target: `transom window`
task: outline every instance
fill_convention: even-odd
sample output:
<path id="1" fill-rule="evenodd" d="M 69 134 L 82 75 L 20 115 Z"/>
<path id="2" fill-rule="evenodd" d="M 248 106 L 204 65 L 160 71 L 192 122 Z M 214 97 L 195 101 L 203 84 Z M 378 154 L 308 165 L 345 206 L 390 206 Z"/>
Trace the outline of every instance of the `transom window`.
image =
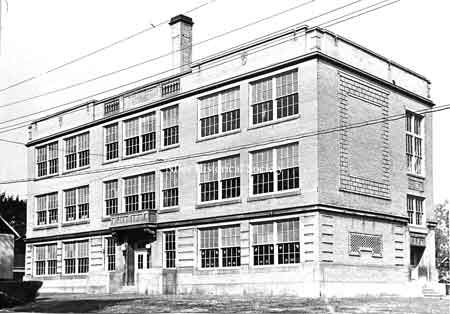
<path id="1" fill-rule="evenodd" d="M 130 177 L 124 179 L 124 195 L 125 211 L 130 212 L 140 210 L 144 210 L 155 209 L 156 205 L 155 196 L 155 173 L 154 172 L 150 173 L 144 174 L 137 176 Z"/>
<path id="2" fill-rule="evenodd" d="M 115 99 L 113 100 L 108 102 L 104 104 L 104 115 L 106 116 L 114 114 L 118 112 L 119 112 L 120 106 L 119 108 L 120 104 L 119 99 Z"/>
<path id="3" fill-rule="evenodd" d="M 217 160 L 200 163 L 200 201 L 203 202 L 214 201 L 224 199 L 236 198 L 240 196 L 240 156 L 233 156 Z"/>
<path id="4" fill-rule="evenodd" d="M 240 226 L 227 226 L 227 227 L 200 229 L 200 253 L 201 267 L 204 268 L 227 267 L 233 267 L 240 266 L 241 260 L 240 237 Z"/>
<path id="5" fill-rule="evenodd" d="M 117 123 L 112 125 L 107 126 L 104 128 L 105 140 L 105 157 L 107 161 L 116 159 L 119 157 L 118 154 L 119 148 L 118 129 L 118 125 Z"/>
<path id="6" fill-rule="evenodd" d="M 252 124 L 254 125 L 279 119 L 298 114 L 299 110 L 298 81 L 298 74 L 297 70 L 294 70 L 251 83 L 251 96 L 252 118 Z M 276 112 L 274 109 L 274 103 L 276 103 Z"/>
<path id="7" fill-rule="evenodd" d="M 252 225 L 252 235 L 253 263 L 255 265 L 267 265 L 300 263 L 299 223 L 298 219 L 293 219 L 276 222 L 260 223 Z"/>
<path id="8" fill-rule="evenodd" d="M 44 275 L 55 275 L 57 271 L 57 245 L 55 242 L 54 244 L 40 245 L 35 247 L 35 273 L 37 276 Z"/>
<path id="9" fill-rule="evenodd" d="M 74 221 L 78 219 L 89 219 L 89 186 L 80 187 L 64 191 L 65 205 L 65 221 Z"/>
<path id="10" fill-rule="evenodd" d="M 299 147 L 298 143 L 294 143 L 274 148 L 266 149 L 252 153 L 252 193 L 253 195 L 285 191 L 299 188 Z"/>
<path id="11" fill-rule="evenodd" d="M 163 146 L 166 147 L 178 144 L 179 142 L 179 110 L 177 105 L 172 107 L 166 108 L 161 110 L 162 114 L 162 120 L 163 142 Z"/>
<path id="12" fill-rule="evenodd" d="M 37 176 L 40 177 L 44 176 L 58 173 L 58 142 L 54 142 L 37 148 L 36 150 L 37 158 Z"/>
<path id="13" fill-rule="evenodd" d="M 179 202 L 179 188 L 178 167 L 175 167 L 162 170 L 162 207 L 173 207 L 178 206 Z"/>
<path id="14" fill-rule="evenodd" d="M 64 243 L 64 273 L 67 274 L 85 273 L 89 272 L 89 243 L 88 239 L 83 241 L 71 242 Z"/>
<path id="15" fill-rule="evenodd" d="M 65 154 L 66 170 L 70 170 L 75 169 L 79 167 L 83 167 L 88 166 L 90 161 L 89 158 L 90 153 L 89 152 L 89 133 L 85 133 L 79 135 L 68 138 L 65 141 Z"/>
<path id="16" fill-rule="evenodd" d="M 36 199 L 37 226 L 38 225 L 54 224 L 58 222 L 58 193 L 56 192 L 50 194 L 38 196 L 37 195 Z"/>
<path id="17" fill-rule="evenodd" d="M 240 128 L 240 89 L 237 87 L 215 94 L 200 98 L 199 108 L 200 126 L 200 136 L 205 137 L 220 133 L 224 133 L 230 131 L 235 130 Z"/>
<path id="18" fill-rule="evenodd" d="M 152 113 L 136 118 L 130 120 L 124 121 L 124 129 L 125 155 L 128 156 L 137 154 L 141 152 L 145 152 L 152 151 L 156 149 L 156 113 L 152 111 Z"/>
<path id="19" fill-rule="evenodd" d="M 424 175 L 423 166 L 423 151 L 422 147 L 423 143 L 423 118 L 421 115 L 415 114 L 411 112 L 406 112 L 406 163 L 408 172 L 419 175 Z"/>
<path id="20" fill-rule="evenodd" d="M 409 220 L 409 223 L 415 225 L 422 225 L 424 224 L 423 213 L 424 215 L 423 207 L 423 203 L 424 199 L 421 197 L 419 197 L 411 195 L 407 195 L 407 212 Z"/>
<path id="21" fill-rule="evenodd" d="M 117 213 L 118 211 L 118 180 L 112 180 L 104 183 L 105 199 L 105 203 L 106 215 L 112 215 Z"/>
<path id="22" fill-rule="evenodd" d="M 164 232 L 164 248 L 165 268 L 175 268 L 176 264 L 176 246 L 175 231 L 166 231 L 168 232 Z"/>

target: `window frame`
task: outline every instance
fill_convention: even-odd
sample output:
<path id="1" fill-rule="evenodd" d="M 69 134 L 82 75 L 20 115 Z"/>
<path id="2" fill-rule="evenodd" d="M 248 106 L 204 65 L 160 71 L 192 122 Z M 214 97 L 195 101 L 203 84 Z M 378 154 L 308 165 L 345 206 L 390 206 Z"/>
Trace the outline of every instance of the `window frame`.
<path id="1" fill-rule="evenodd" d="M 176 166 L 169 166 L 159 170 L 160 176 L 160 202 L 159 200 L 160 205 L 159 209 L 161 210 L 165 210 L 178 209 L 180 206 L 181 195 L 180 190 L 181 183 L 180 178 L 180 168 L 177 164 Z M 177 169 L 177 186 L 169 189 L 164 189 L 164 172 L 167 171 L 173 171 L 173 169 Z M 176 188 L 177 190 L 177 203 L 176 205 L 168 206 L 164 206 L 164 191 L 167 190 L 171 190 Z"/>
<path id="2" fill-rule="evenodd" d="M 123 159 L 129 158 L 155 152 L 157 151 L 158 145 L 157 141 L 158 135 L 157 115 L 157 111 L 151 111 L 141 115 L 132 117 L 133 118 L 128 118 L 122 121 L 123 126 L 122 131 L 122 153 Z M 127 123 L 133 120 L 137 120 L 137 135 L 130 137 L 126 137 L 126 123 Z M 137 143 L 137 152 L 132 154 L 127 154 L 127 146 L 126 141 L 133 138 L 137 138 L 138 142 Z M 149 149 L 144 151 L 143 149 L 144 143 L 144 136 L 150 134 L 154 134 L 154 148 Z M 142 126 L 144 118 L 153 116 L 153 131 L 149 132 L 143 133 L 143 126 Z"/>
<path id="3" fill-rule="evenodd" d="M 35 150 L 35 174 L 38 179 L 54 176 L 58 175 L 60 171 L 60 166 L 59 141 L 57 140 L 58 141 L 53 141 L 36 147 Z M 56 144 L 56 158 L 50 159 L 51 153 L 50 146 Z M 38 162 L 39 158 L 39 150 L 41 149 L 45 149 L 45 161 L 42 161 Z M 43 164 L 41 163 L 45 163 L 45 174 L 41 175 L 39 175 L 39 164 Z M 56 171 L 51 173 L 50 174 L 50 169 L 52 169 L 52 165 L 51 162 L 53 161 L 56 160 Z"/>
<path id="4" fill-rule="evenodd" d="M 160 146 L 162 150 L 173 148 L 179 146 L 181 141 L 180 136 L 181 131 L 180 122 L 180 106 L 177 104 L 173 104 L 175 105 L 170 105 L 160 109 L 160 142 Z M 164 122 L 164 112 L 165 112 L 174 108 L 177 108 L 177 123 L 176 125 L 172 125 L 168 127 L 164 127 L 165 123 Z M 176 137 L 177 137 L 177 141 L 178 142 L 167 145 L 165 145 L 165 130 L 174 129 L 172 128 L 176 128 L 177 132 Z"/>
<path id="5" fill-rule="evenodd" d="M 163 268 L 166 269 L 176 269 L 177 265 L 177 251 L 176 247 L 177 243 L 177 231 L 175 230 L 167 230 L 163 231 L 163 239 L 162 243 L 163 247 Z M 168 233 L 173 234 L 173 244 L 174 246 L 173 250 L 167 250 L 167 237 Z M 173 252 L 173 266 L 168 266 L 168 262 L 169 260 L 166 254 L 170 252 Z"/>
<path id="6" fill-rule="evenodd" d="M 33 245 L 33 261 L 32 265 L 33 271 L 33 275 L 37 277 L 52 276 L 57 276 L 58 274 L 58 269 L 57 265 L 58 261 L 57 250 L 58 252 L 58 247 L 57 242 L 51 242 L 49 243 Z M 45 258 L 43 259 L 37 260 L 37 252 L 36 252 L 38 247 L 45 247 Z M 44 262 L 44 273 L 40 274 L 37 273 L 37 262 Z M 55 246 L 55 252 L 56 250 L 55 258 L 50 260 L 49 255 L 49 247 L 51 246 Z M 55 269 L 54 273 L 49 273 L 50 266 L 49 262 L 55 262 L 54 269 Z"/>
<path id="7" fill-rule="evenodd" d="M 65 241 L 62 242 L 62 268 L 61 275 L 64 276 L 76 276 L 81 275 L 81 276 L 89 274 L 91 270 L 90 264 L 91 260 L 90 249 L 90 239 L 88 238 L 86 239 L 81 239 Z M 65 245 L 69 244 L 70 243 L 75 243 L 75 253 L 74 258 L 70 258 L 75 260 L 75 265 L 74 263 L 75 271 L 73 272 L 67 273 L 66 270 L 66 260 L 67 260 L 66 256 Z M 81 243 L 82 242 L 87 242 L 87 257 L 80 257 L 79 247 L 79 243 Z M 88 261 L 87 265 L 88 269 L 87 272 L 79 272 L 79 266 L 80 268 L 79 260 L 83 258 L 87 258 Z"/>
<path id="8" fill-rule="evenodd" d="M 91 206 L 90 205 L 91 200 L 90 193 L 91 193 L 89 184 L 77 187 L 63 190 L 63 218 L 62 222 L 65 223 L 73 223 L 79 221 L 89 221 L 90 219 Z M 75 203 L 72 205 L 67 206 L 66 196 L 66 192 L 74 190 L 75 190 Z M 81 189 L 86 188 L 87 186 L 88 191 L 87 196 L 88 202 L 86 203 L 80 203 L 79 200 L 79 194 Z M 67 220 L 67 207 L 73 207 L 71 206 L 75 206 L 75 219 L 71 220 Z M 80 216 L 80 205 L 84 205 L 87 204 L 87 208 L 88 212 L 87 217 L 83 218 L 79 218 Z"/>
<path id="9" fill-rule="evenodd" d="M 120 204 L 119 199 L 120 201 L 120 192 L 119 194 L 120 188 L 119 183 L 119 179 L 112 179 L 101 182 L 103 183 L 103 212 L 105 216 L 105 217 L 109 217 L 115 214 L 119 213 Z M 114 181 L 116 184 L 116 197 L 107 198 L 107 186 L 109 183 L 113 183 Z M 117 212 L 108 214 L 108 209 L 107 202 L 115 199 L 116 201 L 116 211 Z"/>
<path id="10" fill-rule="evenodd" d="M 137 178 L 137 210 L 128 212 L 131 213 L 146 210 L 158 210 L 157 203 L 158 205 L 157 198 L 157 184 L 156 171 L 151 171 L 140 174 L 124 177 L 122 179 L 122 188 L 121 186 L 122 195 L 121 199 L 123 207 L 123 211 L 117 211 L 120 212 L 126 212 L 126 197 L 131 196 L 126 194 L 126 179 Z M 147 175 L 154 175 L 154 192 L 147 192 L 143 193 L 142 185 L 142 178 Z M 154 193 L 154 208 L 150 208 L 146 209 L 143 208 L 143 194 L 147 193 Z"/>
<path id="11" fill-rule="evenodd" d="M 58 225 L 59 221 L 59 208 L 60 204 L 59 195 L 58 191 L 49 193 L 34 196 L 35 204 L 35 226 L 40 227 L 51 226 Z M 39 200 L 40 197 L 45 197 L 45 209 L 38 210 L 38 206 Z M 56 195 L 57 206 L 55 207 L 50 208 L 50 196 L 52 195 Z M 56 210 L 56 221 L 51 223 L 50 220 L 50 211 L 52 210 Z M 40 213 L 41 212 L 45 212 L 45 223 L 41 224 L 39 222 L 39 217 L 38 213 Z"/>
<path id="12" fill-rule="evenodd" d="M 425 205 L 425 197 L 412 194 L 407 194 L 406 197 L 406 213 L 408 217 L 408 224 L 409 226 L 420 227 L 425 227 L 426 225 L 426 213 L 424 203 Z M 421 223 L 417 225 L 417 217 L 419 213 L 417 210 L 417 203 L 420 202 L 421 204 L 421 213 L 420 211 L 421 217 Z M 409 209 L 408 202 L 409 204 L 409 199 L 411 199 L 413 206 L 411 212 Z M 411 223 L 411 219 L 409 215 L 410 211 L 412 214 L 412 221 Z"/>
<path id="13" fill-rule="evenodd" d="M 117 122 L 103 126 L 103 147 L 104 151 L 103 162 L 107 163 L 116 161 L 120 159 L 120 148 L 121 150 L 120 143 L 120 129 L 119 124 L 120 123 Z M 117 140 L 115 141 L 107 142 L 107 128 L 117 127 Z M 117 157 L 108 159 L 108 145 L 112 145 L 110 144 L 116 144 L 118 149 L 113 151 L 117 151 Z"/>
<path id="14" fill-rule="evenodd" d="M 105 240 L 105 270 L 109 272 L 115 272 L 117 269 L 117 248 L 118 248 L 116 239 L 113 237 L 106 237 Z M 114 254 L 110 254 L 110 250 L 109 241 L 112 241 L 114 244 L 113 249 L 114 247 Z M 108 259 L 112 256 L 114 257 L 112 263 L 110 263 L 110 259 Z M 111 269 L 110 270 L 110 265 L 111 265 L 115 266 Z"/>
<path id="15" fill-rule="evenodd" d="M 405 147 L 406 165 L 406 169 L 407 173 L 414 176 L 425 177 L 426 173 L 425 160 L 425 116 L 417 113 L 411 110 L 406 110 L 405 115 Z M 420 148 L 421 155 L 420 170 L 419 174 L 415 168 L 415 164 L 419 158 L 415 155 L 416 149 L 416 139 L 419 139 L 421 143 Z M 412 137 L 411 150 L 412 148 L 411 163 L 411 169 L 409 169 L 408 164 L 408 136 Z M 420 134 L 416 134 L 414 129 L 416 121 L 419 121 Z M 411 118 L 411 131 L 408 130 L 408 122 L 410 116 Z"/>
<path id="16" fill-rule="evenodd" d="M 91 151 L 91 140 L 90 131 L 86 131 L 73 135 L 69 136 L 63 139 L 64 143 L 64 161 L 63 159 L 64 169 L 63 167 L 65 173 L 89 168 L 91 164 L 91 157 L 90 159 Z M 80 137 L 87 135 L 87 140 L 88 144 L 87 149 L 80 150 Z M 69 169 L 67 166 L 68 162 L 67 161 L 67 157 L 75 154 L 75 167 Z M 75 151 L 68 154 L 67 144 L 68 140 L 75 140 Z M 87 152 L 87 164 L 80 166 L 80 162 L 82 159 L 80 155 Z"/>

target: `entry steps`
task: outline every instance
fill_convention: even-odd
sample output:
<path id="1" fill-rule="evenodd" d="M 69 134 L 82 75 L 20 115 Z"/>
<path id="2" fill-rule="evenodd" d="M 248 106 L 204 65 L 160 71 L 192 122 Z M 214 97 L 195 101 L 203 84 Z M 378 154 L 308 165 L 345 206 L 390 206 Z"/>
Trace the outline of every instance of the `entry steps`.
<path id="1" fill-rule="evenodd" d="M 431 285 L 426 285 L 422 287 L 422 291 L 423 297 L 430 298 L 440 298 L 445 296 L 445 287 L 444 285 L 444 291 L 442 291 L 443 289 L 441 289 L 440 285 L 438 284 L 440 286 Z"/>

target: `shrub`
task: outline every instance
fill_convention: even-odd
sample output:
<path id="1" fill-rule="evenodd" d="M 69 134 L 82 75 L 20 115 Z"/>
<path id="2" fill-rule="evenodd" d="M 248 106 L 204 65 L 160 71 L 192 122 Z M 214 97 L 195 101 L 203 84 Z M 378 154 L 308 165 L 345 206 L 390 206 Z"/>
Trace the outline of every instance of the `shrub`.
<path id="1" fill-rule="evenodd" d="M 42 281 L 14 281 L 0 281 L 0 308 L 23 304 L 33 301 L 36 297 L 39 289 L 42 285 Z"/>

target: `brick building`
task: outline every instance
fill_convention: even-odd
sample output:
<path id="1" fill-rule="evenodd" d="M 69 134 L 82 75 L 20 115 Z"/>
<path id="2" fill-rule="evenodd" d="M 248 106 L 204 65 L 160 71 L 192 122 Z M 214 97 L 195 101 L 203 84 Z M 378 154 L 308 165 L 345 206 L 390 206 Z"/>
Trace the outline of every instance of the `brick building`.
<path id="1" fill-rule="evenodd" d="M 416 113 L 433 106 L 429 96 L 429 81 L 417 73 L 325 29 L 301 27 L 271 35 L 192 63 L 192 20 L 184 15 L 171 19 L 174 71 L 170 76 L 101 100 L 94 100 L 35 121 L 29 127 L 28 174 L 36 179 L 28 185 L 29 195 L 26 258 L 26 278 L 44 280 L 42 291 L 81 291 L 94 292 L 137 291 L 141 293 L 237 293 L 294 294 L 303 296 L 373 294 L 420 294 L 421 288 L 435 281 L 431 116 Z M 382 120 L 388 116 L 407 113 L 406 119 Z M 355 125 L 369 120 L 378 122 L 354 128 L 336 128 Z"/>

